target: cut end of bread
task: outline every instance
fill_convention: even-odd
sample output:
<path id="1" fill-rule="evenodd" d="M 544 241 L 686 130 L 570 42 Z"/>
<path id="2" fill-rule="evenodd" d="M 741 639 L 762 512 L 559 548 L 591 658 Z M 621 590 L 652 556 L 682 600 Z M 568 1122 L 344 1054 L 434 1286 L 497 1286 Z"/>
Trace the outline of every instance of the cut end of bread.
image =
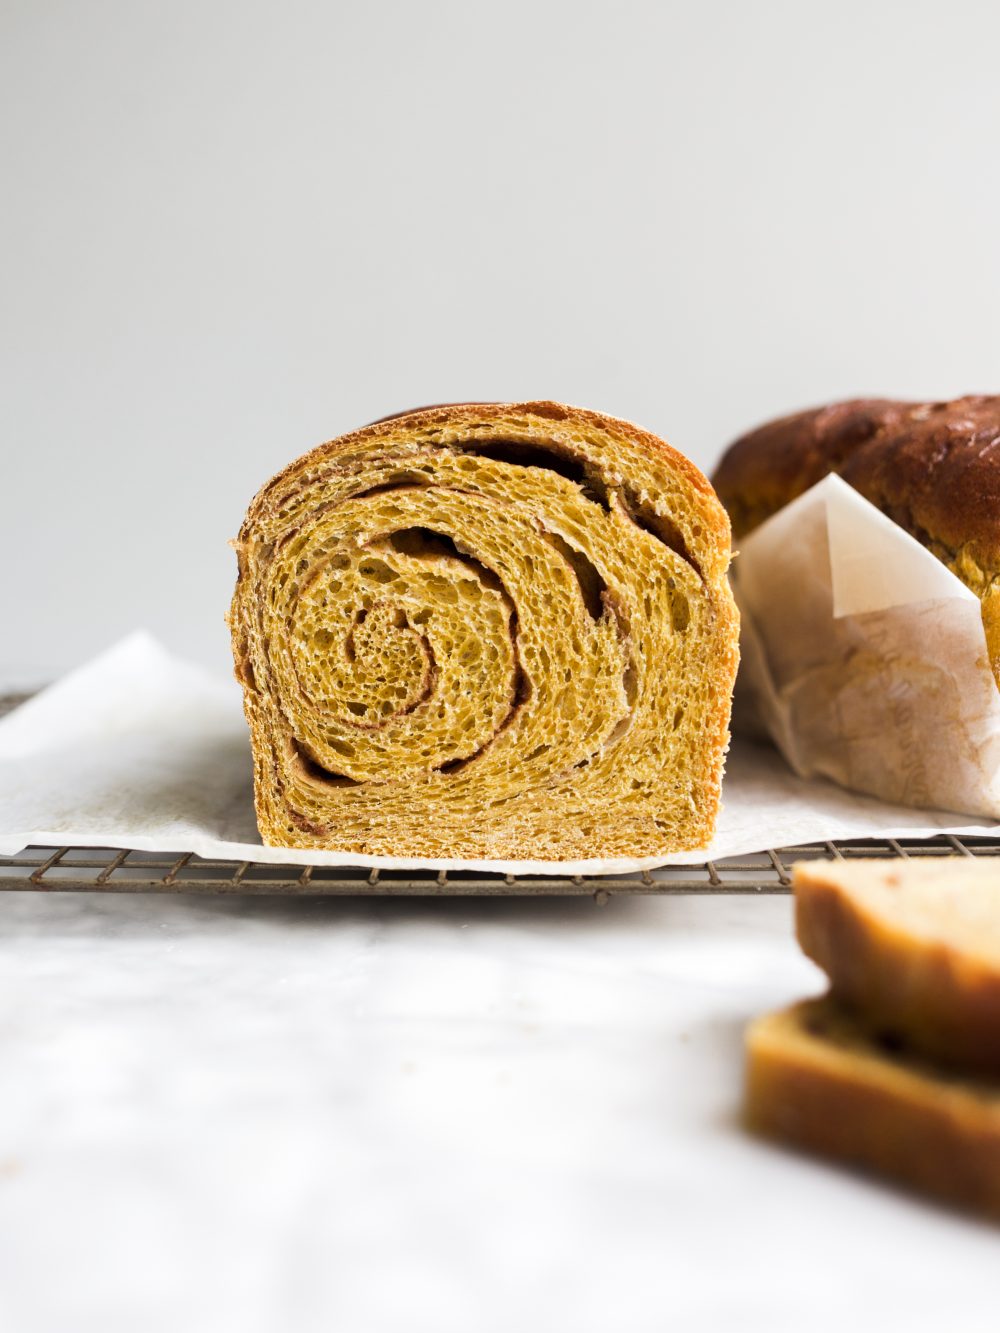
<path id="1" fill-rule="evenodd" d="M 666 443 L 622 421 L 553 403 L 445 405 L 392 417 L 321 447 L 289 466 L 255 497 L 237 541 L 239 575 L 231 613 L 234 657 L 252 737 L 258 824 L 271 845 L 339 850 L 359 854 L 481 859 L 552 859 L 655 855 L 707 845 L 715 823 L 737 657 L 737 617 L 726 579 L 730 551 L 728 521 L 707 480 Z"/>

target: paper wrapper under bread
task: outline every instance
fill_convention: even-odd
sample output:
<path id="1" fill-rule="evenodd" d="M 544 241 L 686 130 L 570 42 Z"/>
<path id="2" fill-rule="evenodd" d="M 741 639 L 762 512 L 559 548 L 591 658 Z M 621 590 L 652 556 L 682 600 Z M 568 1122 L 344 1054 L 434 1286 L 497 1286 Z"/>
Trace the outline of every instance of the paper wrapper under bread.
<path id="1" fill-rule="evenodd" d="M 825 775 L 845 787 L 904 804 L 1000 817 L 1000 695 L 989 663 L 978 598 L 924 547 L 833 474 L 786 507 L 742 541 L 732 583 L 742 615 L 742 657 L 734 717 L 736 730 L 766 732 L 800 776 Z"/>

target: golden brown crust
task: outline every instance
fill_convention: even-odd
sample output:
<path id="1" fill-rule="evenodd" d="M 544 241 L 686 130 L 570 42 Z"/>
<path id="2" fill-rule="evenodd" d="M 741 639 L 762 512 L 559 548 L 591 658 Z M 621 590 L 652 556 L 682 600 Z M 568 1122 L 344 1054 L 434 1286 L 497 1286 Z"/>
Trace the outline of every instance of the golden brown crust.
<path id="1" fill-rule="evenodd" d="M 1000 952 L 989 946 L 1000 920 L 1000 870 L 986 860 L 951 857 L 941 860 L 901 863 L 870 861 L 798 863 L 793 876 L 798 940 L 805 953 L 827 973 L 837 999 L 919 1053 L 951 1065 L 1000 1075 Z"/>
<path id="2" fill-rule="evenodd" d="M 952 552 L 964 547 L 994 573 L 1000 568 L 1000 396 L 969 396 L 948 402 L 909 403 L 875 399 L 849 401 L 794 414 L 769 423 L 736 440 L 725 453 L 714 474 L 713 482 L 734 523 L 734 534 L 739 537 L 833 471 L 926 545 L 939 544 Z"/>
<path id="3" fill-rule="evenodd" d="M 1000 1219 L 1000 1087 L 995 1082 L 956 1079 L 883 1047 L 829 998 L 807 1001 L 752 1023 L 747 1035 L 746 1121 L 751 1130 L 805 1151 L 856 1166 L 950 1203 Z"/>
<path id="4" fill-rule="evenodd" d="M 253 741 L 258 822 L 266 842 L 375 855 L 574 860 L 597 856 L 650 856 L 708 841 L 715 820 L 736 655 L 737 618 L 725 577 L 729 556 L 729 522 L 708 481 L 687 459 L 647 432 L 613 418 L 549 402 L 440 405 L 390 417 L 321 446 L 286 467 L 254 497 L 236 543 L 240 572 L 231 613 L 234 655 Z M 677 697 L 667 716 L 667 682 L 677 682 Z M 460 666 L 477 663 L 464 685 Z"/>
<path id="5" fill-rule="evenodd" d="M 731 517 L 735 538 L 741 537 L 831 472 L 837 473 L 868 500 L 931 550 L 982 600 L 984 626 L 993 670 L 1000 683 L 1000 396 L 971 396 L 947 402 L 910 403 L 876 399 L 853 400 L 786 416 L 744 435 L 727 449 L 712 479 Z"/>
<path id="6" fill-rule="evenodd" d="M 316 465 L 380 440 L 393 441 L 399 438 L 402 422 L 410 433 L 430 433 L 441 427 L 460 428 L 465 425 L 489 426 L 519 414 L 545 422 L 578 421 L 621 436 L 638 450 L 663 458 L 703 499 L 698 511 L 703 523 L 703 541 L 698 543 L 702 572 L 711 579 L 727 571 L 731 554 L 730 520 L 710 480 L 684 455 L 660 438 L 629 422 L 592 411 L 544 400 L 524 403 L 473 403 L 445 404 L 397 413 L 314 448 L 282 469 L 258 493 L 251 505 L 236 543 L 242 542 L 246 531 L 273 492 L 285 486 L 291 478 L 305 474 Z"/>

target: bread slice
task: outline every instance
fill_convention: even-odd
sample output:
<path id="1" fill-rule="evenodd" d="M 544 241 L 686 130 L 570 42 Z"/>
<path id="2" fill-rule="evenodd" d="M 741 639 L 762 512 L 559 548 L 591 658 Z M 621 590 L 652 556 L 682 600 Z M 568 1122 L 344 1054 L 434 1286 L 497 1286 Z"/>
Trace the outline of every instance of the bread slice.
<path id="1" fill-rule="evenodd" d="M 285 468 L 254 499 L 235 544 L 240 569 L 230 617 L 234 655 L 252 739 L 258 824 L 270 845 L 429 858 L 567 860 L 620 856 L 651 857 L 707 844 L 715 823 L 738 648 L 737 616 L 725 576 L 730 557 L 729 522 L 708 481 L 688 460 L 657 437 L 614 418 L 549 402 L 437 406 L 389 418 L 320 447 Z"/>
<path id="2" fill-rule="evenodd" d="M 949 1202 L 1000 1218 L 1000 1084 L 992 1080 L 950 1076 L 882 1044 L 830 997 L 804 1002 L 756 1021 L 748 1031 L 746 1118 L 750 1129 L 801 1149 L 857 1166 Z"/>
<path id="3" fill-rule="evenodd" d="M 797 935 L 802 948 L 829 976 L 833 994 L 872 1024 L 928 1056 L 949 1065 L 1000 1074 L 1000 861 L 955 856 L 939 859 L 814 861 L 797 864 L 793 876 Z"/>

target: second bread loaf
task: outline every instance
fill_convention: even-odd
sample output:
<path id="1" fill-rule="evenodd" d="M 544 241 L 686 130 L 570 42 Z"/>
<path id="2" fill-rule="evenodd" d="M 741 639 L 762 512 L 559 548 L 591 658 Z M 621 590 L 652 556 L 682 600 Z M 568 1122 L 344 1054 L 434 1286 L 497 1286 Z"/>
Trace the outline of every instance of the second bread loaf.
<path id="1" fill-rule="evenodd" d="M 746 434 L 728 448 L 712 478 L 731 517 L 735 537 L 740 538 L 830 473 L 837 473 L 869 501 L 928 548 L 980 598 L 988 651 L 996 679 L 1000 676 L 1000 396 L 969 396 L 951 401 L 911 403 L 877 399 L 847 401 L 783 417 Z"/>

